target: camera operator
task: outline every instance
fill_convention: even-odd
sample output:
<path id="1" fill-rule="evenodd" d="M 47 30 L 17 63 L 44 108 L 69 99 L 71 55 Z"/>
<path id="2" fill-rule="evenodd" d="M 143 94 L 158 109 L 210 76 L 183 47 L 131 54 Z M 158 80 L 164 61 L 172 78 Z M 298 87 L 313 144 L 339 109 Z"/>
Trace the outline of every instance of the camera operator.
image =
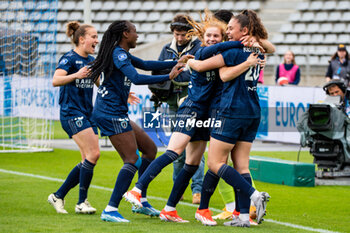
<path id="1" fill-rule="evenodd" d="M 298 121 L 297 128 L 300 133 L 300 142 L 303 147 L 308 146 L 314 158 L 314 162 L 317 166 L 316 178 L 334 178 L 350 174 L 350 172 L 344 173 L 346 167 L 350 165 L 350 142 L 348 133 L 350 129 L 350 120 L 349 116 L 350 110 L 349 102 L 350 98 L 347 88 L 343 81 L 333 79 L 324 85 L 323 88 L 327 95 L 337 97 L 338 104 L 334 103 L 333 98 L 326 98 L 325 104 L 310 104 L 308 111 L 304 112 Z"/>
<path id="2" fill-rule="evenodd" d="M 159 56 L 158 60 L 165 61 L 171 61 L 178 60 L 181 56 L 186 55 L 194 55 L 200 47 L 201 43 L 196 37 L 188 38 L 186 36 L 187 32 L 193 28 L 187 21 L 186 17 L 190 18 L 190 16 L 183 14 L 177 14 L 173 19 L 170 28 L 173 34 L 173 38 L 171 43 L 165 45 L 162 50 Z M 170 85 L 163 84 L 162 91 L 157 90 L 157 85 L 149 85 L 150 88 L 153 94 L 152 98 L 156 101 L 160 102 L 164 102 L 168 103 L 170 110 L 176 112 L 178 108 L 178 104 L 179 100 L 187 95 L 187 87 L 190 80 L 190 71 L 184 71 L 177 77 L 172 81 L 168 81 Z M 152 71 L 152 75 L 167 74 L 170 72 L 170 69 L 166 70 Z M 168 89 L 167 91 L 165 85 Z"/>
<path id="3" fill-rule="evenodd" d="M 326 75 L 326 81 L 328 82 L 331 80 L 339 79 L 343 81 L 348 88 L 350 85 L 349 79 L 350 79 L 349 75 L 350 73 L 350 59 L 349 54 L 344 44 L 339 44 L 337 50 L 337 52 L 332 56 L 330 62 L 329 60 L 329 64 Z"/>
<path id="4" fill-rule="evenodd" d="M 196 37 L 188 38 L 186 36 L 187 32 L 193 28 L 187 21 L 187 18 L 192 18 L 188 15 L 182 14 L 178 14 L 173 19 L 170 25 L 170 28 L 173 34 L 173 39 L 171 43 L 165 45 L 162 50 L 158 59 L 158 60 L 167 61 L 177 60 L 184 55 L 194 55 L 200 47 L 201 43 Z M 170 114 L 175 115 L 180 104 L 180 100 L 187 96 L 188 84 L 190 80 L 190 71 L 183 71 L 180 75 L 173 80 L 166 83 L 149 85 L 149 88 L 152 92 L 151 101 L 155 101 L 155 106 L 159 106 L 161 102 L 166 102 L 169 106 Z M 196 173 L 192 178 L 192 183 L 191 187 L 193 196 L 192 203 L 199 204 L 200 200 L 200 196 L 204 174 L 204 156 Z M 185 152 L 173 163 L 174 167 L 173 180 L 175 181 L 176 177 L 182 168 L 185 162 Z M 152 71 L 152 75 L 163 74 L 167 74 L 171 71 L 169 70 Z"/>
<path id="5" fill-rule="evenodd" d="M 340 106 L 343 111 L 350 117 L 350 105 L 349 101 L 350 99 L 350 95 L 348 91 L 347 93 L 347 88 L 344 82 L 338 79 L 337 81 L 336 79 L 330 81 L 323 86 L 323 90 L 325 91 L 327 95 L 332 96 L 340 96 Z"/>

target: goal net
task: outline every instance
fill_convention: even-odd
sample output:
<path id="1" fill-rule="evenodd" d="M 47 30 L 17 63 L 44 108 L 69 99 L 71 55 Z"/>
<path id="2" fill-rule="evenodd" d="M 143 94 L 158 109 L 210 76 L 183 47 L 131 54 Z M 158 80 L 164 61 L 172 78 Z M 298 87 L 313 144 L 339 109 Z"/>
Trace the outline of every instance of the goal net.
<path id="1" fill-rule="evenodd" d="M 13 0 L 7 1 L 1 0 L 0 5 L 0 122 L 0 152 L 48 151 L 51 150 L 52 124 L 53 115 L 57 108 L 57 91 L 52 86 L 51 82 L 55 66 L 56 59 L 57 7 L 58 3 L 57 0 L 36 1 L 32 0 Z"/>

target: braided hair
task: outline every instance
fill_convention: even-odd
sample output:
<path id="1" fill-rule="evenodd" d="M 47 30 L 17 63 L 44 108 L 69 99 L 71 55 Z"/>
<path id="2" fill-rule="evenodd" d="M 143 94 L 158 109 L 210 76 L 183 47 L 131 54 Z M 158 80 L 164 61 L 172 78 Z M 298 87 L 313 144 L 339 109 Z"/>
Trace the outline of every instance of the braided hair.
<path id="1" fill-rule="evenodd" d="M 268 38 L 268 34 L 266 29 L 262 23 L 260 18 L 257 15 L 255 11 L 251 10 L 243 10 L 239 15 L 233 16 L 234 20 L 235 18 L 241 26 L 241 29 L 245 27 L 247 27 L 249 36 L 255 36 L 258 41 L 261 39 L 266 39 Z"/>
<path id="2" fill-rule="evenodd" d="M 107 78 L 110 76 L 114 68 L 113 58 L 112 56 L 114 49 L 120 42 L 122 40 L 123 32 L 129 31 L 129 25 L 130 25 L 129 21 L 123 20 L 119 20 L 112 23 L 108 28 L 104 34 L 102 40 L 100 44 L 100 48 L 97 55 L 96 59 L 92 62 L 90 67 L 91 71 L 90 77 L 96 82 L 102 72 L 104 73 L 104 77 Z"/>

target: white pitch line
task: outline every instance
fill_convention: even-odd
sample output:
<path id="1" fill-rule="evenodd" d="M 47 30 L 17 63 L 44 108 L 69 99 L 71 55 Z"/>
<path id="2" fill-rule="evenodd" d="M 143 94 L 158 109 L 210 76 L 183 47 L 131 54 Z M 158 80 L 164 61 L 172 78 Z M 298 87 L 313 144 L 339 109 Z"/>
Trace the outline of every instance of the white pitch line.
<path id="1" fill-rule="evenodd" d="M 282 222 L 270 219 L 264 219 L 264 221 L 278 224 L 294 228 L 296 228 L 310 231 L 324 233 L 334 233 L 336 232 L 322 229 L 313 228 L 311 227 L 307 227 L 300 225 L 298 225 L 290 223 Z"/>
<path id="2" fill-rule="evenodd" d="M 311 231 L 315 232 L 326 233 L 339 233 L 337 232 L 321 229 L 309 227 L 304 226 L 290 223 L 277 221 L 272 219 L 264 219 L 264 221 L 273 223 L 289 227 L 294 228 Z M 64 182 L 64 180 L 62 179 L 55 178 L 44 176 L 27 173 L 20 172 L 2 169 L 0 169 L 0 172 L 10 174 L 35 178 L 52 181 L 59 182 Z M 113 190 L 112 188 L 102 187 L 104 186 L 91 185 L 90 187 L 101 190 L 109 191 L 112 192 Z M 167 199 L 159 197 L 148 196 L 147 198 L 166 202 L 168 200 Z M 197 208 L 199 206 L 189 203 L 179 201 L 181 202 L 179 204 L 183 205 Z M 214 208 L 209 208 L 212 210 L 217 212 L 221 212 L 221 210 Z"/>

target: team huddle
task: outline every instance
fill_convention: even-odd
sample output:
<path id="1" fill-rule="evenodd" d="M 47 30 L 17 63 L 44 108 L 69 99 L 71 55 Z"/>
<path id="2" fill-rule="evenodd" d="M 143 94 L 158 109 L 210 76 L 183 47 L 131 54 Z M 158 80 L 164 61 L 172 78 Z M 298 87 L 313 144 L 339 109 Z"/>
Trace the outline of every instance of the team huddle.
<path id="1" fill-rule="evenodd" d="M 122 20 L 113 22 L 104 33 L 96 59 L 92 56 L 98 43 L 97 32 L 93 26 L 70 21 L 67 25 L 67 34 L 75 45 L 74 49 L 63 55 L 60 59 L 53 78 L 53 86 L 60 86 L 60 120 L 63 128 L 79 147 L 83 159 L 71 171 L 63 184 L 56 192 L 49 195 L 48 200 L 58 213 L 68 213 L 64 208 L 64 196 L 79 183 L 79 199 L 75 209 L 75 213 L 92 214 L 97 211 L 87 200 L 87 194 L 93 175 L 93 170 L 100 156 L 97 131 L 98 126 L 102 136 L 107 136 L 125 164 L 120 170 L 108 204 L 101 214 L 101 220 L 115 222 L 130 222 L 118 212 L 118 206 L 123 198 L 132 204 L 132 212 L 154 216 L 158 216 L 161 220 L 181 223 L 188 222 L 178 215 L 176 208 L 191 179 L 199 167 L 208 142 L 208 168 L 203 181 L 199 206 L 194 217 L 204 225 L 217 225 L 209 210 L 209 201 L 221 178 L 234 190 L 235 204 L 234 214 L 230 216 L 231 221 L 225 222 L 226 226 L 248 227 L 252 224 L 261 223 L 270 195 L 265 192 L 260 192 L 253 187 L 249 167 L 249 153 L 260 123 L 260 111 L 259 98 L 256 91 L 260 71 L 265 65 L 264 52 L 272 53 L 276 49 L 267 39 L 267 32 L 254 10 L 245 10 L 238 14 L 225 19 L 206 10 L 204 19 L 196 23 L 191 17 L 184 15 L 184 21 L 172 23 L 171 27 L 188 28 L 186 38 L 198 38 L 200 45 L 194 54 L 184 53 L 179 58 L 168 61 L 145 61 L 130 54 L 129 50 L 136 47 L 137 35 L 136 28 L 131 22 Z M 186 121 L 190 116 L 192 121 L 204 121 L 210 118 L 216 119 L 221 123 L 213 127 L 205 127 L 195 124 L 190 127 L 182 127 L 178 125 L 172 129 L 172 134 L 165 153 L 156 158 L 157 148 L 155 144 L 145 131 L 128 118 L 128 104 L 137 104 L 140 100 L 130 91 L 131 83 L 138 85 L 153 84 L 176 79 L 183 72 L 189 72 L 188 95 L 181 101 L 176 113 L 176 121 Z M 185 163 L 176 177 L 166 205 L 162 211 L 155 210 L 147 199 L 148 184 L 168 165 L 176 160 L 186 150 Z M 167 69 L 168 74 L 152 75 L 143 75 L 138 73 L 135 68 L 156 71 Z M 251 203 L 256 207 L 256 223 L 249 218 Z M 98 87 L 96 102 L 92 105 L 93 83 Z M 138 172 L 138 181 L 132 189 L 128 190 L 136 172 Z M 233 162 L 233 166 L 228 165 L 229 156 Z"/>

